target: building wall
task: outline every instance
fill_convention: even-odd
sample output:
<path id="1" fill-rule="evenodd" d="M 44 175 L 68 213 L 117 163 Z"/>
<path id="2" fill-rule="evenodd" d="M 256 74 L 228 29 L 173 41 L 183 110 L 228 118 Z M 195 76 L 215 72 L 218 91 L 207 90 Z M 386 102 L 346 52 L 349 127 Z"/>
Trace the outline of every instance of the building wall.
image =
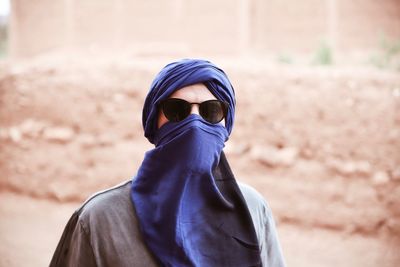
<path id="1" fill-rule="evenodd" d="M 129 50 L 144 54 L 197 53 L 219 54 L 276 53 L 282 52 L 297 53 L 309 53 L 315 50 L 321 40 L 328 40 L 335 50 L 345 52 L 371 49 L 377 46 L 380 35 L 393 39 L 400 39 L 400 0 L 355 0 L 351 1 L 341 0 L 223 0 L 216 1 L 208 0 L 199 1 L 193 0 L 145 0 L 11 0 L 11 32 L 10 48 L 12 56 L 19 57 L 29 56 L 55 49 L 97 46 L 108 51 Z"/>

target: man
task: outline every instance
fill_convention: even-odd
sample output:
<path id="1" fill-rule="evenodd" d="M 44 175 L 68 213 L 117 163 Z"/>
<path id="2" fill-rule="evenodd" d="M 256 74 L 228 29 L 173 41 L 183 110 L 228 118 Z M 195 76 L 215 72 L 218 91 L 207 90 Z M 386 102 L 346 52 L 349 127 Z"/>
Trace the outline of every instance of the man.
<path id="1" fill-rule="evenodd" d="M 187 59 L 168 64 L 156 77 L 145 100 L 142 117 L 145 136 L 156 147 L 146 153 L 143 161 L 133 180 L 97 194 L 84 203 L 72 216 L 65 229 L 51 262 L 50 266 L 208 266 L 212 267 L 227 266 L 284 266 L 284 262 L 271 212 L 262 196 L 249 186 L 237 183 L 232 173 L 222 149 L 232 130 L 235 108 L 235 99 L 234 90 L 225 73 L 208 61 Z"/>

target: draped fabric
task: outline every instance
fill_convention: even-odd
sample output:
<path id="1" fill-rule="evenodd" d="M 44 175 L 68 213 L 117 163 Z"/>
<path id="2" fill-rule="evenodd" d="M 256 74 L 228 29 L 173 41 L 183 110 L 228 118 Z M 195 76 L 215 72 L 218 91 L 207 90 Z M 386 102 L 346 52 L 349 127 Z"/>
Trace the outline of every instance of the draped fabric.
<path id="1" fill-rule="evenodd" d="M 143 122 L 146 136 L 156 147 L 147 152 L 135 178 L 132 183 L 131 198 L 138 216 L 141 232 L 147 246 L 162 266 L 261 266 L 260 251 L 250 214 L 223 152 L 224 144 L 228 139 L 232 127 L 234 115 L 234 90 L 225 74 L 211 63 L 200 60 L 183 60 L 166 66 L 155 79 L 145 102 L 143 113 Z M 227 101 L 230 105 L 225 125 L 209 123 L 194 113 L 178 123 L 168 122 L 159 129 L 155 128 L 157 120 L 157 103 L 182 87 L 200 82 L 206 84 L 207 88 L 219 99 Z"/>

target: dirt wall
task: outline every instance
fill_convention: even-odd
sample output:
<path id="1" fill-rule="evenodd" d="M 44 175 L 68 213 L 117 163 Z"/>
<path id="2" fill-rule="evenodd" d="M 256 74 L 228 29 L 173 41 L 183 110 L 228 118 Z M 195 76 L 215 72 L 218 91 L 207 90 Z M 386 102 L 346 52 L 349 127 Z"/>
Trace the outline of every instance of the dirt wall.
<path id="1" fill-rule="evenodd" d="M 381 1 L 367 0 L 350 1 L 340 0 L 328 0 L 324 1 L 312 0 L 293 1 L 287 0 L 257 0 L 213 1 L 209 0 L 200 2 L 176 0 L 167 2 L 158 0 L 154 1 L 122 0 L 113 1 L 73 0 L 12 0 L 10 31 L 11 35 L 10 48 L 11 55 L 15 57 L 31 56 L 50 50 L 102 47 L 103 53 L 118 53 L 122 50 L 142 54 L 200 54 L 215 55 L 222 54 L 229 55 L 266 53 L 271 54 L 278 54 L 282 53 L 295 55 L 314 52 L 320 46 L 322 41 L 326 40 L 335 52 L 345 58 L 379 48 L 381 38 L 385 37 L 391 40 L 397 40 L 400 35 L 400 3 L 396 0 L 385 0 Z"/>

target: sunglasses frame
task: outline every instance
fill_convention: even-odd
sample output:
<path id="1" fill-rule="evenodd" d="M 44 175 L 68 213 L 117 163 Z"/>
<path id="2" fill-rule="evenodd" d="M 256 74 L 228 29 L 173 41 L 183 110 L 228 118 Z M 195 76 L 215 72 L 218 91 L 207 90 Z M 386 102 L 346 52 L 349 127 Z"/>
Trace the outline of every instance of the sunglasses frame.
<path id="1" fill-rule="evenodd" d="M 228 109 L 229 105 L 227 102 L 216 99 L 207 100 L 199 103 L 197 102 L 190 102 L 180 98 L 167 98 L 159 103 L 159 107 L 162 112 L 167 119 L 172 122 L 178 122 L 183 120 L 188 117 L 191 113 L 192 107 L 194 105 L 198 105 L 199 107 L 199 113 L 202 118 L 206 121 L 213 124 L 216 124 L 222 121 L 226 116 L 228 112 Z M 180 101 L 191 106 L 190 107 L 188 114 L 182 119 L 177 121 L 172 119 L 168 118 L 164 111 L 164 106 L 166 102 L 171 101 Z M 200 107 L 205 105 L 203 104 L 208 102 L 217 102 L 221 105 L 223 114 L 222 118 L 219 121 L 215 122 L 211 122 L 207 120 L 202 116 L 201 112 L 202 108 Z"/>

